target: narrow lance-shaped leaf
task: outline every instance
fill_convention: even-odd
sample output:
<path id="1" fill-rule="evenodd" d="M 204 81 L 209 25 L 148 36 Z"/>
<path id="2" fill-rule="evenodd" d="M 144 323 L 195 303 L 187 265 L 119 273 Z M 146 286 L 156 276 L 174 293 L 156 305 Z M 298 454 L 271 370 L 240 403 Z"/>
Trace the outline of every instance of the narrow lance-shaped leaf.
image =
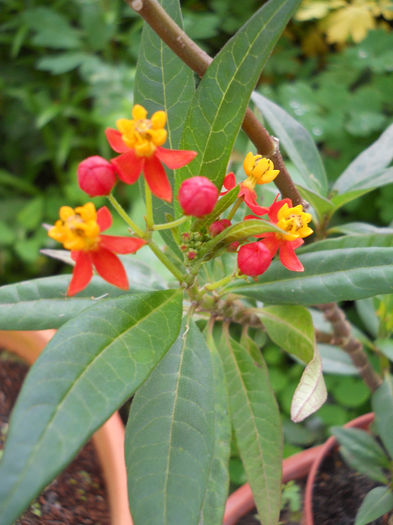
<path id="1" fill-rule="evenodd" d="M 370 188 L 370 183 L 375 176 L 378 175 L 389 165 L 393 158 L 393 124 L 391 124 L 371 146 L 364 151 L 357 157 L 352 162 L 340 176 L 336 181 L 332 189 L 340 194 L 344 193 L 351 190 L 360 190 L 364 188 Z"/>
<path id="2" fill-rule="evenodd" d="M 311 315 L 307 309 L 301 306 L 272 306 L 258 309 L 258 315 L 263 323 L 270 338 L 279 346 L 286 351 L 295 355 L 304 362 L 307 363 L 312 359 L 314 352 L 314 329 Z"/>
<path id="3" fill-rule="evenodd" d="M 376 487 L 369 492 L 364 499 L 358 511 L 355 521 L 355 525 L 366 525 L 382 516 L 386 513 L 393 509 L 393 493 L 389 487 Z"/>
<path id="4" fill-rule="evenodd" d="M 388 452 L 389 452 L 390 457 L 393 457 L 393 435 L 392 431 L 393 425 L 393 377 L 390 375 L 386 375 L 383 384 L 373 393 L 372 400 L 372 405 L 375 416 L 375 423 L 379 436 Z"/>
<path id="5" fill-rule="evenodd" d="M 63 275 L 25 281 L 0 287 L 0 330 L 36 330 L 52 328 L 58 328 L 72 318 L 78 315 L 88 307 L 108 299 L 134 292 L 153 290 L 162 288 L 162 279 L 157 275 L 146 265 L 136 260 L 128 260 L 124 264 L 130 283 L 130 291 L 126 291 L 111 285 L 99 277 L 93 277 L 87 288 L 73 297 L 66 297 L 66 292 L 71 276 Z"/>
<path id="6" fill-rule="evenodd" d="M 265 63 L 278 39 L 290 18 L 300 3 L 300 0 L 270 0 L 259 9 L 224 47 L 213 60 L 202 79 L 196 91 L 186 120 L 181 143 L 183 148 L 197 150 L 199 154 L 192 163 L 178 171 L 176 179 L 177 187 L 185 179 L 194 175 L 205 175 L 220 188 L 223 180 L 233 145 L 241 125 L 250 96 Z"/>
<path id="7" fill-rule="evenodd" d="M 263 525 L 272 525 L 277 523 L 280 509 L 281 475 L 282 443 L 281 423 L 278 407 L 269 380 L 267 370 L 262 357 L 257 360 L 253 358 L 245 347 L 227 335 L 221 339 L 217 346 L 223 363 L 227 384 L 231 416 L 233 426 L 239 451 L 261 520 Z"/>
<path id="8" fill-rule="evenodd" d="M 208 478 L 213 459 L 215 434 L 214 393 L 214 380 L 210 353 L 202 335 L 194 323 L 190 321 L 184 327 L 178 339 L 134 397 L 126 432 L 126 458 L 130 504 L 135 525 L 154 524 L 170 524 L 198 525 L 205 496 Z"/>
<path id="9" fill-rule="evenodd" d="M 191 100 L 195 91 L 194 74 L 184 63 L 162 40 L 147 23 L 144 23 L 135 77 L 134 96 L 134 101 L 144 106 L 151 112 L 159 110 L 167 111 L 168 119 L 167 125 L 168 135 L 167 141 L 164 147 L 178 150 L 184 122 L 184 116 L 187 112 Z M 166 214 L 174 216 L 173 205 L 153 196 L 153 205 L 156 222 L 162 223 L 166 221 Z M 182 27 L 182 19 L 179 0 L 159 0 L 159 2 L 169 15 Z M 177 249 L 169 230 L 163 230 L 159 232 L 163 238 L 172 248 Z M 173 180 L 172 173 L 168 179 Z"/>
<path id="10" fill-rule="evenodd" d="M 256 105 L 262 112 L 264 117 L 267 121 L 292 161 L 301 174 L 306 186 L 319 194 L 326 196 L 328 187 L 327 182 L 327 178 L 324 166 L 314 141 L 308 131 L 298 122 L 282 108 L 257 92 L 253 92 L 252 99 Z"/>
<path id="11" fill-rule="evenodd" d="M 178 289 L 123 296 L 94 305 L 61 327 L 29 372 L 12 415 L 8 437 L 0 467 L 0 512 L 2 525 L 10 525 L 28 504 L 40 491 L 72 458 L 87 439 L 135 390 L 146 378 L 174 341 L 179 333 L 181 318 L 181 293 Z"/>
<path id="12" fill-rule="evenodd" d="M 225 375 L 222 362 L 215 345 L 214 340 L 209 338 L 208 343 L 211 355 L 214 375 L 215 403 L 214 411 L 215 417 L 215 437 L 214 450 L 209 472 L 209 477 L 205 492 L 205 496 L 198 525 L 221 525 L 222 523 L 229 486 L 229 465 L 231 434 L 231 424 L 229 415 L 228 394 L 225 379 Z"/>
<path id="13" fill-rule="evenodd" d="M 291 272 L 282 266 L 279 261 L 274 261 L 269 268 L 259 279 L 258 283 L 245 283 L 235 282 L 228 290 L 272 304 L 302 304 L 306 305 L 319 304 L 335 301 L 360 299 L 380 294 L 393 293 L 393 248 L 377 248 L 350 248 L 321 251 L 303 254 L 299 257 L 305 268 L 305 272 Z"/>
<path id="14" fill-rule="evenodd" d="M 388 233 L 353 234 L 322 240 L 303 247 L 299 248 L 297 252 L 298 254 L 305 253 L 318 252 L 350 248 L 388 247 L 393 247 L 393 231 Z"/>

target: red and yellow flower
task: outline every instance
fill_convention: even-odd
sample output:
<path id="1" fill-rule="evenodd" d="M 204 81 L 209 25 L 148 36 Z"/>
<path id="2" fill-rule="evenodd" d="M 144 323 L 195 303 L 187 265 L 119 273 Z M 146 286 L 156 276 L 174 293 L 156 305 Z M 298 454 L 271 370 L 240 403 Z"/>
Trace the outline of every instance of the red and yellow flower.
<path id="1" fill-rule="evenodd" d="M 149 120 L 146 109 L 140 105 L 134 105 L 132 112 L 132 119 L 119 119 L 116 123 L 117 129 L 106 128 L 106 137 L 111 147 L 120 155 L 112 160 L 120 179 L 127 184 L 135 183 L 143 170 L 146 181 L 154 195 L 168 202 L 172 200 L 172 189 L 162 164 L 163 162 L 169 169 L 175 169 L 185 166 L 197 155 L 196 151 L 166 149 L 162 147 L 167 138 L 167 132 L 164 128 L 167 120 L 166 111 L 156 111 Z"/>
<path id="2" fill-rule="evenodd" d="M 258 184 L 265 184 L 273 181 L 279 173 L 279 170 L 275 170 L 273 162 L 261 155 L 253 155 L 250 151 L 246 156 L 243 162 L 243 168 L 248 178 L 241 183 L 240 184 L 240 190 L 237 198 L 242 198 L 248 207 L 257 215 L 263 215 L 268 212 L 268 208 L 260 206 L 257 202 L 257 196 L 254 188 Z M 231 172 L 224 178 L 224 187 L 227 191 L 221 193 L 224 194 L 236 186 L 235 175 Z"/>
<path id="3" fill-rule="evenodd" d="M 263 239 L 262 243 L 269 249 L 272 257 L 279 251 L 279 256 L 282 263 L 285 267 L 292 271 L 304 271 L 304 268 L 295 253 L 295 249 L 304 243 L 304 238 L 312 234 L 313 231 L 308 225 L 312 218 L 311 214 L 304 212 L 302 205 L 292 206 L 292 201 L 288 198 L 278 201 L 276 200 L 268 209 L 269 220 L 287 233 L 269 232 L 259 235 Z M 251 216 L 248 218 L 256 218 Z"/>
<path id="4" fill-rule="evenodd" d="M 93 203 L 89 202 L 83 206 L 74 209 L 68 206 L 61 207 L 59 214 L 60 218 L 48 232 L 50 237 L 62 243 L 65 248 L 71 251 L 71 256 L 75 263 L 73 274 L 67 293 L 70 297 L 84 289 L 91 280 L 94 268 L 101 277 L 110 283 L 123 289 L 128 289 L 129 285 L 125 269 L 115 253 L 120 254 L 134 253 L 145 244 L 144 240 L 139 238 L 105 235 L 100 234 L 112 225 L 112 216 L 107 207 L 102 207 L 97 212 Z"/>

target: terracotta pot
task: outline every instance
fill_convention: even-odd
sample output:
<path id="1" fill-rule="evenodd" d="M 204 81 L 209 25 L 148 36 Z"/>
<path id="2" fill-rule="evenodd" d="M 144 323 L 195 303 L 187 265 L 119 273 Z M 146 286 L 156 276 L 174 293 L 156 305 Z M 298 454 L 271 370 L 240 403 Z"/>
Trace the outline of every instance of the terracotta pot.
<path id="1" fill-rule="evenodd" d="M 338 445 L 338 444 L 334 436 L 331 436 L 320 448 L 310 469 L 305 490 L 304 511 L 303 525 L 314 525 L 312 505 L 313 505 L 313 490 L 315 481 L 320 465 L 333 448 Z M 352 428 L 367 429 L 374 419 L 374 413 L 369 413 L 359 417 L 344 425 L 345 428 Z"/>
<path id="2" fill-rule="evenodd" d="M 118 413 L 116 411 L 92 437 L 101 465 L 106 485 L 111 515 L 111 524 L 116 525 L 133 525 L 128 505 L 127 481 L 124 457 L 124 427 Z M 18 355 L 30 364 L 34 363 L 40 353 L 54 334 L 55 330 L 45 330 L 43 331 L 0 331 L 0 347 Z"/>
<path id="3" fill-rule="evenodd" d="M 252 510 L 255 506 L 254 500 L 252 494 L 249 484 L 247 483 L 231 494 L 227 501 L 224 517 L 223 525 L 232 525 L 236 524 L 238 520 Z M 282 480 L 284 484 L 290 480 L 304 478 L 308 473 L 311 466 L 315 460 L 323 446 L 321 445 L 300 452 L 288 458 L 283 461 L 283 475 Z"/>

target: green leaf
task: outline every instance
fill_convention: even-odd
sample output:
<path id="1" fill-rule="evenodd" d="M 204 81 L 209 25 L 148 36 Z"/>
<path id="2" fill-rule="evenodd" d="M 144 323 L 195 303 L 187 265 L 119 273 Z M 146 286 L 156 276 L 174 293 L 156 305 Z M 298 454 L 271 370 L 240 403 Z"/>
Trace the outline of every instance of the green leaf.
<path id="1" fill-rule="evenodd" d="M 64 53 L 59 53 L 55 55 L 44 56 L 37 61 L 36 67 L 41 70 L 50 72 L 56 75 L 65 73 L 71 71 L 79 66 L 91 57 L 87 53 L 79 52 L 66 52 Z"/>
<path id="2" fill-rule="evenodd" d="M 258 309 L 258 316 L 262 321 L 270 338 L 280 347 L 286 351 L 295 355 L 304 362 L 307 363 L 312 359 L 314 352 L 315 340 L 313 324 L 311 315 L 307 309 L 301 306 L 294 306 L 272 306 Z"/>
<path id="3" fill-rule="evenodd" d="M 320 155 L 313 139 L 307 129 L 297 121 L 282 108 L 257 92 L 253 92 L 252 99 L 260 110 L 275 134 L 279 139 L 289 157 L 300 173 L 307 187 L 319 195 L 327 195 L 328 186 L 326 172 Z"/>
<path id="4" fill-rule="evenodd" d="M 181 143 L 183 148 L 199 151 L 199 155 L 187 166 L 178 171 L 176 177 L 176 187 L 178 188 L 183 180 L 194 175 L 205 175 L 220 188 L 222 184 L 234 142 L 241 126 L 250 96 L 265 63 L 284 28 L 299 4 L 300 0 L 271 0 L 263 5 L 229 41 L 213 60 L 203 77 L 197 89 L 187 116 Z"/>
<path id="5" fill-rule="evenodd" d="M 375 188 L 371 188 L 367 189 L 363 189 L 350 191 L 340 194 L 333 195 L 331 198 L 331 201 L 334 207 L 334 212 L 336 211 L 348 203 L 359 198 L 369 192 Z"/>
<path id="6" fill-rule="evenodd" d="M 339 347 L 332 345 L 319 343 L 318 346 L 322 361 L 322 369 L 325 374 L 348 375 L 358 375 L 358 369 L 354 366 L 352 361 L 348 354 Z"/>
<path id="7" fill-rule="evenodd" d="M 30 502 L 68 463 L 91 434 L 139 387 L 175 340 L 180 330 L 182 293 L 178 291 L 169 290 L 135 295 L 128 295 L 96 304 L 60 328 L 30 371 L 13 412 L 6 446 L 0 467 L 0 513 L 3 525 L 10 525 Z"/>
<path id="8" fill-rule="evenodd" d="M 113 298 L 131 292 L 112 286 L 99 277 L 93 277 L 88 287 L 74 297 L 66 297 L 66 292 L 70 279 L 69 274 L 45 278 L 41 278 L 17 283 L 0 287 L 0 329 L 7 330 L 37 330 L 51 328 L 58 328 L 70 319 L 78 315 L 88 307 L 99 302 L 105 301 L 108 297 Z M 137 261 L 128 261 L 125 265 L 130 283 L 131 291 L 144 291 L 161 288 L 158 279 L 149 267 Z"/>
<path id="9" fill-rule="evenodd" d="M 211 356 L 203 337 L 196 325 L 190 321 L 184 328 L 177 340 L 136 394 L 132 402 L 126 433 L 126 447 L 125 451 L 128 479 L 130 506 L 135 524 L 198 524 L 203 503 L 210 469 L 212 465 L 215 435 L 215 390 Z"/>
<path id="10" fill-rule="evenodd" d="M 253 359 L 245 347 L 233 339 L 228 337 L 222 338 L 218 346 L 219 353 L 222 360 L 226 377 L 232 421 L 239 451 L 260 517 L 263 525 L 272 525 L 277 523 L 280 509 L 282 441 L 281 423 L 278 407 L 270 384 L 266 367 L 261 355 L 257 362 Z"/>
<path id="11" fill-rule="evenodd" d="M 178 149 L 184 123 L 184 119 L 195 91 L 194 73 L 173 52 L 150 27 L 146 22 L 144 24 L 135 77 L 134 101 L 144 106 L 151 112 L 159 110 L 167 111 L 168 120 L 167 124 L 168 138 L 165 147 L 172 149 Z M 173 205 L 153 196 L 153 206 L 156 223 L 166 223 L 166 214 L 174 216 Z M 182 20 L 179 0 L 160 0 L 159 2 L 173 19 L 182 27 Z M 159 232 L 167 244 L 177 251 L 179 250 L 174 242 L 170 231 L 164 230 Z M 172 181 L 172 174 L 168 177 Z"/>
<path id="12" fill-rule="evenodd" d="M 381 352 L 391 361 L 393 361 L 393 340 L 389 339 L 377 339 L 375 342 L 376 349 L 377 347 L 380 352 Z"/>
<path id="13" fill-rule="evenodd" d="M 326 198 L 316 193 L 309 189 L 303 187 L 297 184 L 296 186 L 302 198 L 309 202 L 314 209 L 318 216 L 320 221 L 322 220 L 324 215 L 331 215 L 334 210 L 334 206 L 332 202 Z"/>
<path id="14" fill-rule="evenodd" d="M 347 464 L 357 471 L 367 475 L 372 479 L 383 483 L 387 483 L 387 479 L 383 472 L 382 467 L 387 468 L 389 465 L 389 460 L 382 448 L 378 444 L 374 438 L 368 433 L 362 430 L 349 428 L 333 427 L 330 431 L 335 437 L 340 445 L 340 452 Z"/>
<path id="15" fill-rule="evenodd" d="M 212 256 L 214 250 L 218 249 L 222 246 L 226 246 L 232 242 L 237 241 L 243 241 L 250 237 L 267 232 L 273 231 L 279 233 L 283 233 L 283 230 L 282 230 L 272 223 L 264 220 L 250 219 L 233 225 L 225 229 L 225 230 L 203 245 L 199 252 L 199 256 L 202 258 L 206 256 Z"/>
<path id="16" fill-rule="evenodd" d="M 304 254 L 299 257 L 305 268 L 304 272 L 291 272 L 282 266 L 279 261 L 274 261 L 266 272 L 262 275 L 257 283 L 236 283 L 227 290 L 271 304 L 299 304 L 310 305 L 345 300 L 354 300 L 393 292 L 393 248 L 377 248 L 349 248 L 333 250 L 320 251 Z"/>
<path id="17" fill-rule="evenodd" d="M 386 375 L 383 384 L 372 394 L 372 407 L 375 414 L 375 424 L 378 434 L 389 454 L 392 459 L 393 457 L 393 435 L 392 431 L 393 425 L 393 377 L 390 375 Z"/>
<path id="18" fill-rule="evenodd" d="M 318 241 L 302 247 L 298 249 L 298 254 L 336 250 L 351 248 L 387 247 L 393 247 L 393 229 L 392 232 L 386 233 L 356 234 L 350 234 L 343 236 Z"/>
<path id="19" fill-rule="evenodd" d="M 364 499 L 358 511 L 354 525 L 366 525 L 393 509 L 393 495 L 391 491 L 388 487 L 376 487 L 369 492 Z"/>
<path id="20" fill-rule="evenodd" d="M 352 222 L 340 225 L 329 228 L 328 233 L 342 233 L 350 235 L 353 234 L 367 234 L 374 233 L 389 234 L 393 234 L 393 228 L 381 227 L 376 226 L 372 224 L 361 222 Z"/>
<path id="21" fill-rule="evenodd" d="M 57 11 L 48 7 L 35 7 L 28 9 L 23 12 L 23 20 L 29 28 L 35 32 L 32 42 L 34 45 L 58 49 L 64 49 L 80 47 L 80 33 L 70 25 L 66 17 L 61 14 Z"/>
<path id="22" fill-rule="evenodd" d="M 215 419 L 215 439 L 213 456 L 209 471 L 209 477 L 205 492 L 205 496 L 198 525 L 221 525 L 223 518 L 228 491 L 229 481 L 229 473 L 228 466 L 230 453 L 231 435 L 231 424 L 229 415 L 228 394 L 226 389 L 225 376 L 222 362 L 219 356 L 217 349 L 214 344 L 210 340 L 209 345 L 213 365 L 215 396 L 215 405 L 214 409 Z"/>
<path id="23" fill-rule="evenodd" d="M 376 175 L 380 175 L 383 169 L 389 165 L 393 158 L 393 124 L 391 124 L 371 146 L 365 150 L 357 157 L 352 162 L 340 176 L 334 184 L 332 189 L 340 194 L 353 190 L 358 190 L 373 187 L 373 180 Z"/>

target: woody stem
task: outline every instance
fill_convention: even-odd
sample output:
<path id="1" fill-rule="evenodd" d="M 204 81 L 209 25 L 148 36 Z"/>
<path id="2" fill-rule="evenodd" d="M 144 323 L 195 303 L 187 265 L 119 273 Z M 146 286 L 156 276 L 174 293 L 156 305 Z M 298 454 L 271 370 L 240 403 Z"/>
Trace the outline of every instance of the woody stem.
<path id="1" fill-rule="evenodd" d="M 193 41 L 186 34 L 167 13 L 156 0 L 126 0 L 130 7 L 140 15 L 150 26 L 155 32 L 181 60 L 200 76 L 203 76 L 213 59 Z M 271 159 L 276 169 L 281 170 L 274 181 L 283 196 L 291 199 L 294 205 L 303 204 L 303 200 L 296 188 L 286 168 L 278 146 L 278 140 L 271 136 L 248 107 L 243 122 L 243 129 L 254 144 L 260 154 Z"/>

